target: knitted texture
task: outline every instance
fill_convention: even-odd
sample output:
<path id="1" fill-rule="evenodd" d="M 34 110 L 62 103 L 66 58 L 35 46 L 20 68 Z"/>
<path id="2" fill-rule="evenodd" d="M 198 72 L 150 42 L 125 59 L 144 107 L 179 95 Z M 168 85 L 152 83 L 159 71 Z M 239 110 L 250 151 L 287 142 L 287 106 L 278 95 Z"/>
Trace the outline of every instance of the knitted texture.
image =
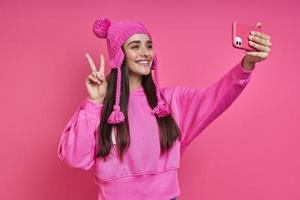
<path id="1" fill-rule="evenodd" d="M 103 17 L 95 21 L 93 25 L 93 31 L 96 36 L 102 39 L 106 39 L 109 56 L 109 66 L 113 69 L 117 69 L 117 77 L 116 88 L 115 103 L 113 107 L 113 110 L 107 121 L 108 123 L 113 124 L 118 124 L 124 122 L 125 118 L 123 113 L 120 108 L 121 84 L 121 67 L 125 57 L 121 47 L 128 39 L 130 37 L 135 34 L 147 34 L 152 40 L 152 38 L 149 32 L 142 23 L 135 21 L 120 21 L 116 23 L 112 24 L 111 20 L 107 17 Z M 169 107 L 161 98 L 158 76 L 157 58 L 155 54 L 151 69 L 155 71 L 155 85 L 157 101 L 157 106 L 151 112 L 159 117 L 163 117 L 171 113 Z"/>

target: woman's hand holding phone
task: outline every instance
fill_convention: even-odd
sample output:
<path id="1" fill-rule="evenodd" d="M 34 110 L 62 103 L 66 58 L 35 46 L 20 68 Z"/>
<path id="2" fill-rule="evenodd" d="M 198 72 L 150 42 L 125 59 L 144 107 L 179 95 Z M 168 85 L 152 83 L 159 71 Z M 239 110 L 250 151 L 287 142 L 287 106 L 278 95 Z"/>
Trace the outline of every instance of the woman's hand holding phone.
<path id="1" fill-rule="evenodd" d="M 249 35 L 249 45 L 256 49 L 258 51 L 246 51 L 246 54 L 244 60 L 245 65 L 250 64 L 250 65 L 263 60 L 267 59 L 271 51 L 272 45 L 271 41 L 271 37 L 267 34 L 259 31 L 255 31 Z M 256 25 L 257 27 L 261 27 L 261 23 L 259 21 Z"/>
<path id="2" fill-rule="evenodd" d="M 104 57 L 101 53 L 100 58 L 100 67 L 98 72 L 96 68 L 96 67 L 91 57 L 87 52 L 85 55 L 88 60 L 91 69 L 91 73 L 88 76 L 85 81 L 86 88 L 89 95 L 90 99 L 97 103 L 102 104 L 106 95 L 107 89 L 107 82 L 105 76 L 105 62 Z"/>
<path id="3" fill-rule="evenodd" d="M 233 47 L 246 50 L 245 51 L 245 55 L 243 59 L 243 66 L 246 70 L 251 71 L 253 68 L 255 63 L 267 59 L 271 51 L 272 44 L 271 41 L 271 37 L 267 34 L 262 32 L 261 29 L 262 24 L 259 22 L 257 22 L 256 26 L 244 25 L 240 24 L 235 21 L 233 22 L 232 41 Z"/>

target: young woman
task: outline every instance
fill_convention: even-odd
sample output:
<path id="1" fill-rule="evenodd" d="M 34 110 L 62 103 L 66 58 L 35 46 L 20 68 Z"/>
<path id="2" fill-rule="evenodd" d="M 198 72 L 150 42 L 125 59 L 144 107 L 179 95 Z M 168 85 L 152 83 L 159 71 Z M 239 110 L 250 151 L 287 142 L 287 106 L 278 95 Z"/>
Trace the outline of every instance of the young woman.
<path id="1" fill-rule="evenodd" d="M 112 25 L 108 18 L 101 18 L 94 23 L 93 30 L 96 36 L 107 39 L 107 44 L 109 55 L 109 65 L 112 69 L 109 75 L 105 78 L 105 63 L 103 55 L 101 56 L 99 72 L 90 56 L 86 54 L 91 70 L 85 82 L 88 95 L 81 103 L 64 129 L 59 142 L 58 155 L 60 160 L 73 167 L 88 170 L 95 165 L 96 169 L 95 181 L 99 188 L 98 199 L 111 200 L 165 200 L 176 199 L 180 194 L 178 179 L 178 173 L 180 158 L 187 147 L 209 124 L 228 108 L 239 95 L 249 82 L 256 62 L 266 59 L 271 49 L 270 36 L 257 31 L 250 39 L 259 52 L 247 52 L 241 61 L 230 69 L 226 74 L 213 84 L 206 88 L 169 87 L 159 88 L 157 58 L 153 48 L 151 36 L 143 24 L 133 21 L 122 21 Z M 150 70 L 154 70 L 154 80 Z"/>

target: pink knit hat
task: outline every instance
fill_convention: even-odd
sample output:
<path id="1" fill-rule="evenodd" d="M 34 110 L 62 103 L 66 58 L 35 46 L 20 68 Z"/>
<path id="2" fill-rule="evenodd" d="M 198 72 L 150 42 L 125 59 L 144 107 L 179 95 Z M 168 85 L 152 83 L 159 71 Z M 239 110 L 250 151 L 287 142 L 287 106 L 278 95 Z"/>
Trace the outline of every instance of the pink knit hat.
<path id="1" fill-rule="evenodd" d="M 124 59 L 124 55 L 121 46 L 126 42 L 129 37 L 137 33 L 142 33 L 146 34 L 151 38 L 150 34 L 143 24 L 135 21 L 121 21 L 116 23 L 112 25 L 110 19 L 103 17 L 103 18 L 96 20 L 93 26 L 93 31 L 96 36 L 103 39 L 107 39 L 107 44 L 109 55 L 109 66 L 114 69 L 115 67 L 117 70 L 117 79 L 116 88 L 115 103 L 113 109 L 113 111 L 108 119 L 108 123 L 113 124 L 118 124 L 123 122 L 125 118 L 124 115 L 120 109 L 120 100 L 121 66 Z M 155 114 L 159 117 L 163 117 L 171 113 L 168 105 L 162 100 L 159 87 L 158 75 L 157 64 L 157 58 L 155 54 L 151 69 L 155 71 L 155 80 L 156 94 L 158 105 L 152 110 L 152 114 Z"/>

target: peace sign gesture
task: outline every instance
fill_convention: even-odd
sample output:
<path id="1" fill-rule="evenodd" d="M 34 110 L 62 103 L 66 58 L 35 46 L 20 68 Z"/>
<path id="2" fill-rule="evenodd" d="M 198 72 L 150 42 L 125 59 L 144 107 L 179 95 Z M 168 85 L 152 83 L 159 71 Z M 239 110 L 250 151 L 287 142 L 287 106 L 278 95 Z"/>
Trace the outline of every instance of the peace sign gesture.
<path id="1" fill-rule="evenodd" d="M 91 57 L 88 53 L 85 53 L 85 55 L 88 60 L 91 70 L 91 72 L 88 76 L 85 81 L 85 86 L 86 84 L 87 91 L 91 100 L 95 101 L 97 103 L 102 104 L 106 95 L 107 89 L 107 82 L 105 76 L 105 62 L 104 57 L 101 53 L 100 56 L 100 68 L 98 72 L 96 68 L 96 67 Z"/>

